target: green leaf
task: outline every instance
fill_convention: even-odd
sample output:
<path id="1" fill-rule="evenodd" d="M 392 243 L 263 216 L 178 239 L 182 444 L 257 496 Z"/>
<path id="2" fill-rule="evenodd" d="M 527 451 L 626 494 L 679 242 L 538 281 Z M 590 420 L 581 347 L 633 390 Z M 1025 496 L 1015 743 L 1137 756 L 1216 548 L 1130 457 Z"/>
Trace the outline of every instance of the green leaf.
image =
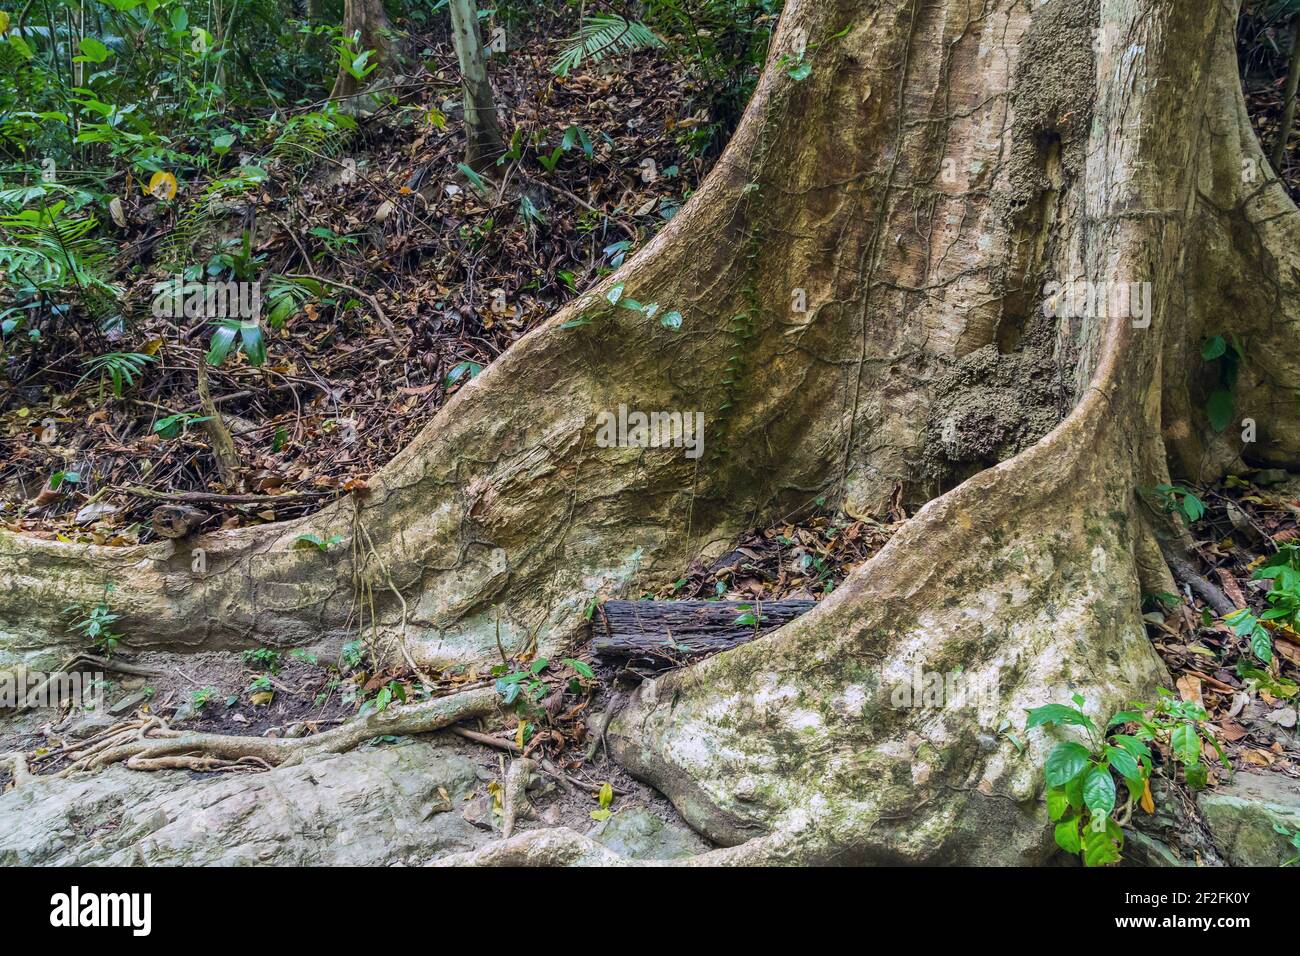
<path id="1" fill-rule="evenodd" d="M 264 364 L 267 355 L 265 340 L 259 325 L 255 322 L 243 322 L 240 327 L 240 335 L 243 350 L 247 356 L 251 365 L 258 366 Z"/>
<path id="2" fill-rule="evenodd" d="M 1106 745 L 1105 754 L 1111 766 L 1123 777 L 1127 779 L 1137 777 L 1140 771 L 1137 759 L 1124 749 Z"/>
<path id="3" fill-rule="evenodd" d="M 1057 846 L 1071 854 L 1079 854 L 1082 846 L 1080 832 L 1080 817 L 1075 815 L 1058 823 L 1054 829 L 1054 836 Z"/>
<path id="4" fill-rule="evenodd" d="M 80 40 L 79 45 L 82 55 L 73 58 L 73 62 L 103 63 L 113 52 L 98 39 L 91 37 L 85 37 Z"/>
<path id="5" fill-rule="evenodd" d="M 812 63 L 805 59 L 802 59 L 787 71 L 789 76 L 796 81 L 801 81 L 809 77 L 812 71 Z"/>
<path id="6" fill-rule="evenodd" d="M 1250 644 L 1252 652 L 1258 659 L 1267 664 L 1271 662 L 1273 655 L 1273 647 L 1272 638 L 1269 632 L 1261 626 L 1256 626 L 1251 634 Z"/>
<path id="7" fill-rule="evenodd" d="M 449 387 L 454 384 L 467 374 L 471 380 L 475 377 L 482 371 L 482 366 L 477 363 L 467 361 L 459 363 L 448 372 L 445 378 L 445 385 Z"/>
<path id="8" fill-rule="evenodd" d="M 1205 507 L 1200 498 L 1190 492 L 1185 492 L 1182 498 L 1181 506 L 1184 514 L 1190 523 L 1197 521 L 1205 514 Z"/>
<path id="9" fill-rule="evenodd" d="M 1227 340 L 1222 336 L 1215 336 L 1206 340 L 1203 346 L 1202 353 L 1203 359 L 1207 361 L 1212 361 L 1221 357 L 1226 353 L 1227 347 Z"/>
<path id="10" fill-rule="evenodd" d="M 1049 788 L 1045 795 L 1050 819 L 1054 821 L 1060 820 L 1069 808 L 1069 801 L 1064 791 L 1056 788 Z"/>
<path id="11" fill-rule="evenodd" d="M 606 299 L 613 305 L 617 305 L 622 297 L 624 289 L 624 284 L 619 284 L 611 288 L 606 294 Z"/>
<path id="12" fill-rule="evenodd" d="M 1170 736 L 1170 744 L 1177 758 L 1189 767 L 1199 765 L 1201 749 L 1199 736 L 1193 723 L 1185 722 L 1176 727 Z"/>
<path id="13" fill-rule="evenodd" d="M 1064 742 L 1057 745 L 1048 756 L 1045 766 L 1045 775 L 1048 785 L 1054 787 L 1063 787 L 1085 770 L 1089 764 L 1090 754 L 1087 748 L 1075 742 Z"/>
<path id="14" fill-rule="evenodd" d="M 674 310 L 667 313 L 660 317 L 660 324 L 665 328 L 676 331 L 681 327 L 683 319 L 682 314 L 678 311 Z"/>
<path id="15" fill-rule="evenodd" d="M 222 325 L 214 332 L 206 358 L 207 364 L 211 366 L 219 366 L 225 359 L 231 350 L 236 338 L 237 328 L 227 325 Z"/>
<path id="16" fill-rule="evenodd" d="M 1117 862 L 1120 858 L 1123 837 L 1119 828 L 1110 818 L 1105 818 L 1105 827 L 1099 830 L 1090 824 L 1084 828 L 1082 843 L 1085 866 L 1092 867 L 1102 866 Z"/>
<path id="17" fill-rule="evenodd" d="M 588 680 L 595 679 L 595 674 L 593 669 L 586 663 L 582 661 L 570 658 L 565 658 L 562 662 L 574 670 L 580 676 Z"/>
<path id="18" fill-rule="evenodd" d="M 1043 707 L 1028 710 L 1027 730 L 1040 726 L 1067 725 L 1083 726 L 1095 732 L 1096 728 L 1091 719 L 1077 709 L 1061 704 L 1050 704 Z"/>
<path id="19" fill-rule="evenodd" d="M 1094 767 L 1088 772 L 1083 785 L 1083 796 L 1085 804 L 1095 815 L 1108 814 L 1114 809 L 1116 802 L 1116 787 L 1108 767 Z"/>
<path id="20" fill-rule="evenodd" d="M 1234 400 L 1232 392 L 1223 388 L 1218 388 L 1211 393 L 1207 401 L 1206 409 L 1207 415 L 1215 432 L 1223 432 L 1231 422 L 1234 416 Z"/>
<path id="21" fill-rule="evenodd" d="M 470 167 L 464 163 L 458 163 L 457 168 L 466 178 L 481 196 L 487 197 L 489 193 L 487 185 L 481 176 Z"/>

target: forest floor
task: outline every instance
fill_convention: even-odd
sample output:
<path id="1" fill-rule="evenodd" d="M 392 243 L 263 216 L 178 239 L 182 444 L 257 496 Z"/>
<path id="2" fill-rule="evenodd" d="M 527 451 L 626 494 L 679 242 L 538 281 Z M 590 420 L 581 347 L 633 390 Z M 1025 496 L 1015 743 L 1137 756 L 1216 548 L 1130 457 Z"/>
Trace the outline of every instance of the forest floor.
<path id="1" fill-rule="evenodd" d="M 11 530 L 74 541 L 130 546 L 156 537 L 150 514 L 162 503 L 182 502 L 199 510 L 203 530 L 281 520 L 307 514 L 367 479 L 409 442 L 456 390 L 557 308 L 616 267 L 669 220 L 702 179 L 708 164 L 689 149 L 690 134 L 703 124 L 673 62 L 657 50 L 552 76 L 555 40 L 536 39 L 513 53 L 497 85 L 505 129 L 517 131 L 494 181 L 466 177 L 454 52 L 432 42 L 420 72 L 400 85 L 400 103 L 371 115 L 327 156 L 288 149 L 283 135 L 241 161 L 267 173 L 264 183 L 212 227 L 201 259 L 186 268 L 224 280 L 242 255 L 263 275 L 314 278 L 321 289 L 265 329 L 268 360 L 256 367 L 239 351 L 209 371 L 213 403 L 232 435 L 240 462 L 234 487 L 222 486 L 205 431 L 195 372 L 206 351 L 210 322 L 154 315 L 153 288 L 169 277 L 165 238 L 200 201 L 210 182 L 190 182 L 169 202 L 126 184 L 116 274 L 126 289 L 128 321 L 108 332 L 44 334 L 45 348 L 8 356 L 12 380 L 0 387 L 0 520 Z M 135 385 L 120 389 L 86 363 L 107 351 L 146 355 Z M 219 501 L 214 494 L 245 496 L 239 502 Z"/>

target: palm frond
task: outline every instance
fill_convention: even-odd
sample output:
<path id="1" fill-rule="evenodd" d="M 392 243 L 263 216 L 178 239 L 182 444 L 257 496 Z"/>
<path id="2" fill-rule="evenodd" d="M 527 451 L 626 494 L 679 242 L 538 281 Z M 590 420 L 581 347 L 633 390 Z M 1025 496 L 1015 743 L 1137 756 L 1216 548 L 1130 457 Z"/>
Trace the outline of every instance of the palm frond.
<path id="1" fill-rule="evenodd" d="M 584 18 L 577 34 L 569 40 L 567 45 L 550 69 L 556 74 L 565 77 L 585 60 L 598 62 L 611 55 L 631 53 L 664 46 L 663 42 L 646 24 L 616 15 L 597 14 Z"/>

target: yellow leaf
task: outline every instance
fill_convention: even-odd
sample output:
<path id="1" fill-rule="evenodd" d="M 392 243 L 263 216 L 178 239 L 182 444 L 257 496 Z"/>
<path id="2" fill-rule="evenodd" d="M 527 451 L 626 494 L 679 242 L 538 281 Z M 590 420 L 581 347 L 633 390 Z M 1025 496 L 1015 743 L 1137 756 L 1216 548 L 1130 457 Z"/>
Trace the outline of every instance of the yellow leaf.
<path id="1" fill-rule="evenodd" d="M 177 179 L 170 173 L 160 171 L 154 173 L 144 191 L 147 194 L 159 199 L 170 200 L 175 197 L 177 190 Z"/>
<path id="2" fill-rule="evenodd" d="M 1150 787 L 1149 779 L 1144 782 L 1144 791 L 1140 799 L 1140 807 L 1149 815 L 1154 814 L 1155 807 Z"/>
<path id="3" fill-rule="evenodd" d="M 593 820 L 599 821 L 603 821 L 612 816 L 612 812 L 607 809 L 600 809 L 591 811 L 590 816 Z"/>
<path id="4" fill-rule="evenodd" d="M 612 786 L 608 781 L 602 784 L 599 793 L 599 805 L 602 810 L 606 809 L 612 804 L 614 796 Z"/>
<path id="5" fill-rule="evenodd" d="M 523 720 L 519 720 L 517 730 L 515 736 L 515 742 L 518 747 L 522 749 L 524 745 L 524 740 L 527 723 Z"/>
<path id="6" fill-rule="evenodd" d="M 154 337 L 147 342 L 143 347 L 143 353 L 151 356 L 156 355 L 163 345 L 164 341 L 162 337 Z"/>
<path id="7" fill-rule="evenodd" d="M 250 700 L 253 705 L 258 706 L 269 704 L 272 700 L 274 695 L 273 691 L 260 691 L 250 695 Z"/>
<path id="8" fill-rule="evenodd" d="M 6 33 L 8 29 L 10 21 L 10 17 L 8 13 L 0 10 L 0 35 Z"/>

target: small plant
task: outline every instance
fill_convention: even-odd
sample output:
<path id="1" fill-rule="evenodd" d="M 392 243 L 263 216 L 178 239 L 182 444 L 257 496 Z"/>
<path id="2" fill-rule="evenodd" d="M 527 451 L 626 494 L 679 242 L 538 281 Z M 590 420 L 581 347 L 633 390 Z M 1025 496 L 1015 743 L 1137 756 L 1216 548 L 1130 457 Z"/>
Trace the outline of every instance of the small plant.
<path id="1" fill-rule="evenodd" d="M 609 819 L 612 815 L 612 811 L 610 808 L 613 802 L 614 794 L 612 786 L 608 781 L 602 784 L 598 794 L 598 809 L 591 811 L 590 815 L 593 820 L 602 821 Z"/>
<path id="2" fill-rule="evenodd" d="M 191 425 L 199 424 L 210 420 L 210 416 L 199 416 L 192 413 L 179 413 L 174 415 L 167 416 L 155 422 L 153 426 L 153 432 L 165 439 L 175 438 Z"/>
<path id="3" fill-rule="evenodd" d="M 1205 514 L 1205 506 L 1202 500 L 1194 493 L 1185 487 L 1165 484 L 1156 486 L 1154 490 L 1164 513 L 1179 513 L 1190 523 L 1197 521 Z"/>
<path id="4" fill-rule="evenodd" d="M 269 676 L 263 674 L 251 681 L 247 689 L 251 703 L 255 706 L 267 705 L 272 701 L 274 694 L 274 687 Z"/>
<path id="5" fill-rule="evenodd" d="M 114 396 L 122 397 L 125 389 L 133 385 L 142 373 L 146 364 L 156 360 L 154 356 L 135 352 L 114 352 L 100 355 L 84 363 L 86 370 L 79 381 L 95 375 L 99 375 L 101 391 L 105 378 L 110 382 Z"/>
<path id="6" fill-rule="evenodd" d="M 243 650 L 242 659 L 245 666 L 265 671 L 271 674 L 279 674 L 281 667 L 281 655 L 277 651 L 265 648 Z"/>
<path id="7" fill-rule="evenodd" d="M 1209 731 L 1208 715 L 1203 706 L 1193 701 L 1182 700 L 1164 688 L 1160 688 L 1155 703 L 1131 702 L 1129 710 L 1118 713 L 1111 719 L 1110 728 L 1129 723 L 1136 725 L 1135 736 L 1142 741 L 1155 742 L 1168 747 L 1175 763 L 1183 768 L 1185 781 L 1194 789 L 1202 789 L 1208 782 L 1208 769 L 1202 761 L 1202 740 L 1215 750 L 1225 769 L 1230 767 L 1221 746 Z"/>
<path id="8" fill-rule="evenodd" d="M 343 541 L 344 537 L 340 535 L 333 535 L 326 539 L 314 534 L 305 534 L 296 537 L 293 547 L 298 548 L 313 548 L 321 552 L 326 552 L 330 547 Z"/>
<path id="9" fill-rule="evenodd" d="M 1066 741 L 1057 744 L 1049 754 L 1044 769 L 1047 784 L 1046 799 L 1050 818 L 1055 824 L 1054 835 L 1057 846 L 1069 853 L 1081 855 L 1085 866 L 1102 866 L 1119 861 L 1125 837 L 1116 818 L 1117 789 L 1112 770 L 1124 780 L 1129 794 L 1124 808 L 1126 816 L 1135 800 L 1149 801 L 1149 778 L 1152 764 L 1149 746 L 1138 737 L 1121 734 L 1102 734 L 1095 724 L 1082 710 L 1085 698 L 1076 694 L 1072 699 L 1075 706 L 1052 704 L 1028 711 L 1026 731 L 1036 727 L 1077 726 L 1085 730 L 1088 742 Z"/>
<path id="10" fill-rule="evenodd" d="M 1204 360 L 1215 365 L 1218 373 L 1219 384 L 1209 395 L 1206 405 L 1206 413 L 1215 432 L 1223 432 L 1234 418 L 1234 391 L 1244 353 L 1241 343 L 1236 335 L 1226 336 L 1218 335 L 1207 339 L 1202 348 L 1202 356 Z"/>
<path id="11" fill-rule="evenodd" d="M 315 667 L 318 663 L 317 656 L 301 648 L 296 648 L 290 652 L 290 657 L 301 662 Z"/>
<path id="12" fill-rule="evenodd" d="M 202 712 L 212 700 L 216 693 L 215 689 L 208 687 L 204 687 L 193 692 L 190 701 L 192 710 L 197 714 Z"/>
<path id="13" fill-rule="evenodd" d="M 344 644 L 340 652 L 340 660 L 343 671 L 351 671 L 361 666 L 365 649 L 360 641 L 352 641 Z"/>
<path id="14" fill-rule="evenodd" d="M 1271 662 L 1273 655 L 1273 641 L 1268 626 L 1281 625 L 1294 632 L 1300 627 L 1300 546 L 1284 542 L 1277 551 L 1252 573 L 1252 580 L 1270 580 L 1271 586 L 1267 594 L 1270 609 L 1257 616 L 1248 609 L 1239 609 L 1224 618 L 1238 636 L 1248 638 L 1253 655 L 1265 663 Z"/>
<path id="15" fill-rule="evenodd" d="M 106 655 L 111 655 L 124 635 L 112 629 L 112 625 L 122 616 L 111 610 L 108 600 L 115 587 L 111 583 L 105 587 L 104 595 L 99 603 L 88 609 L 80 605 L 72 605 L 64 611 L 73 617 L 70 629 L 91 643 L 92 649 L 100 650 Z"/>
<path id="16" fill-rule="evenodd" d="M 496 690 L 501 694 L 503 702 L 507 706 L 519 704 L 526 710 L 529 704 L 538 704 L 547 693 L 547 685 L 538 677 L 549 665 L 547 658 L 538 658 L 530 664 L 526 670 L 510 672 L 499 677 L 496 682 Z M 498 665 L 494 672 L 505 669 L 505 665 Z"/>
<path id="17" fill-rule="evenodd" d="M 381 688 L 374 698 L 363 703 L 358 712 L 358 716 L 364 716 L 370 713 L 382 713 L 395 701 L 405 704 L 408 698 L 406 686 L 399 681 L 393 680 Z"/>

